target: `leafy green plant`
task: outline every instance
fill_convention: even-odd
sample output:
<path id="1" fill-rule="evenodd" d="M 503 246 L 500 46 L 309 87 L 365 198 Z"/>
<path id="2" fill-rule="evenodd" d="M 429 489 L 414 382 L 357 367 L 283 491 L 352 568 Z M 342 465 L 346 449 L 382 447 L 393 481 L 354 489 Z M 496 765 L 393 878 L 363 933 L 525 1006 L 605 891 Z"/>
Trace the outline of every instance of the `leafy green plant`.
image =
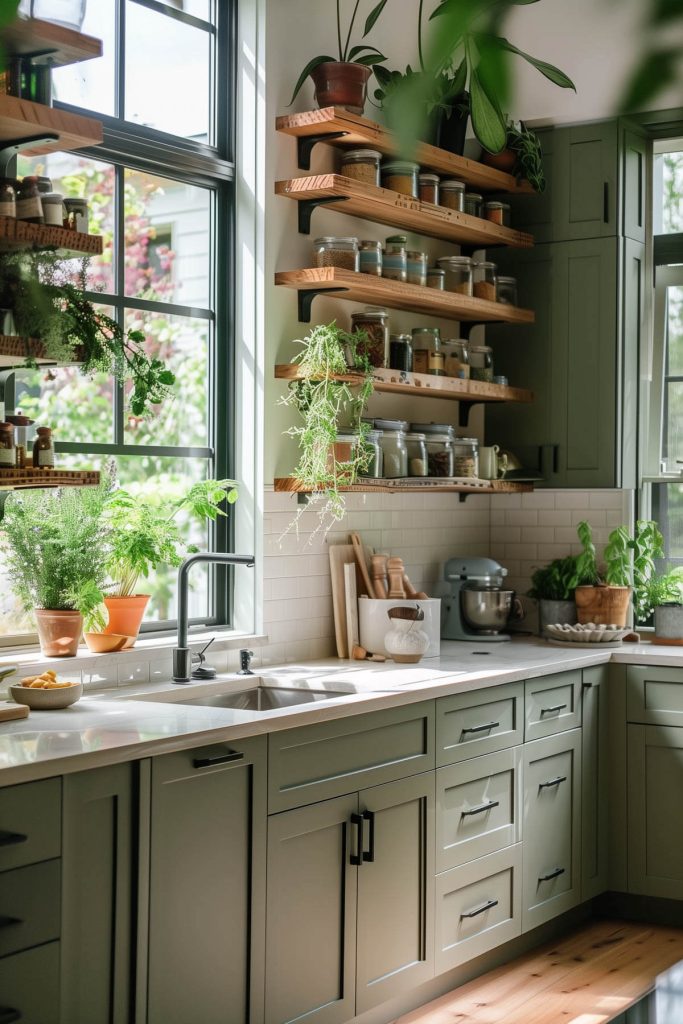
<path id="1" fill-rule="evenodd" d="M 313 58 L 302 71 L 296 84 L 290 103 L 293 103 L 309 75 L 321 64 L 338 61 L 342 63 L 357 63 L 369 67 L 374 67 L 387 59 L 377 48 L 365 44 L 351 45 L 351 39 L 359 8 L 360 0 L 356 0 L 344 41 L 342 29 L 341 0 L 336 0 L 336 5 L 338 56 L 320 55 Z M 368 16 L 364 27 L 363 38 L 367 37 L 382 13 L 389 0 L 380 0 Z"/>
<path id="2" fill-rule="evenodd" d="M 529 597 L 537 600 L 560 601 L 573 601 L 578 575 L 577 566 L 578 556 L 570 555 L 564 558 L 554 560 L 547 565 L 535 570 L 531 578 L 532 586 L 528 593 Z"/>
<path id="3" fill-rule="evenodd" d="M 600 582 L 596 551 L 592 536 L 592 530 L 589 523 L 583 521 L 578 524 L 577 531 L 578 537 L 582 547 L 581 553 L 577 556 L 575 586 L 584 585 L 594 585 Z"/>
<path id="4" fill-rule="evenodd" d="M 516 154 L 515 176 L 519 179 L 526 179 L 537 193 L 544 193 L 546 186 L 546 181 L 543 166 L 543 159 L 540 141 L 536 133 L 526 126 L 523 122 L 519 122 L 519 127 L 513 123 L 509 124 L 507 136 L 507 145 Z"/>
<path id="5" fill-rule="evenodd" d="M 647 589 L 647 598 L 649 606 L 653 608 L 664 605 L 683 605 L 683 566 L 678 566 L 663 574 L 655 574 L 649 579 Z"/>
<path id="6" fill-rule="evenodd" d="M 653 521 L 637 520 L 633 537 L 625 526 L 620 526 L 610 533 L 604 553 L 605 569 L 602 575 L 598 574 L 595 552 L 590 526 L 585 521 L 579 524 L 578 533 L 585 550 L 580 558 L 585 557 L 584 567 L 594 567 L 597 584 L 633 588 L 633 602 L 637 621 L 644 622 L 651 615 L 650 586 L 655 574 L 655 559 L 663 555 L 663 538 L 657 523 Z"/>

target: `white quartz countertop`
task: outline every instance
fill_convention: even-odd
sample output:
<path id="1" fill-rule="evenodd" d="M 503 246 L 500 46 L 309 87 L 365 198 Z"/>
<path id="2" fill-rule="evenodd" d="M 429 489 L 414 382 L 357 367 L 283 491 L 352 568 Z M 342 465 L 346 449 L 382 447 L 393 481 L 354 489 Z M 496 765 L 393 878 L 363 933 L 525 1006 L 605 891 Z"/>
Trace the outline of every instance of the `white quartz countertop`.
<path id="1" fill-rule="evenodd" d="M 234 741 L 251 736 L 481 688 L 609 662 L 683 667 L 683 649 L 641 643 L 608 650 L 557 648 L 537 639 L 519 639 L 503 644 L 442 643 L 442 656 L 413 666 L 332 659 L 270 668 L 247 681 L 244 677 L 223 675 L 211 682 L 178 685 L 162 682 L 89 693 L 76 704 L 62 711 L 31 711 L 28 719 L 0 724 L 0 787 L 210 743 Z M 342 692 L 345 696 L 264 712 L 186 705 L 177 702 L 257 685 L 260 678 L 265 685 Z"/>

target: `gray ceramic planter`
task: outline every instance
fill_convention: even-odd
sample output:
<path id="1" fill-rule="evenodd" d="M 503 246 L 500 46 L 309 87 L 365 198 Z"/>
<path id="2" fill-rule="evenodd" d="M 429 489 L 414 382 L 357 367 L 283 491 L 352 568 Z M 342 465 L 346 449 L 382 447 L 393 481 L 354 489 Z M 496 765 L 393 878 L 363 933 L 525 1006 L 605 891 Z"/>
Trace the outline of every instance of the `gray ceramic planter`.
<path id="1" fill-rule="evenodd" d="M 545 628 L 547 625 L 560 624 L 574 625 L 578 622 L 576 606 L 574 601 L 569 601 L 549 600 L 541 599 L 539 602 L 539 630 L 541 635 L 547 635 Z"/>
<path id="2" fill-rule="evenodd" d="M 654 614 L 655 636 L 659 639 L 664 641 L 669 640 L 683 641 L 683 605 L 669 604 L 659 606 L 655 607 Z"/>

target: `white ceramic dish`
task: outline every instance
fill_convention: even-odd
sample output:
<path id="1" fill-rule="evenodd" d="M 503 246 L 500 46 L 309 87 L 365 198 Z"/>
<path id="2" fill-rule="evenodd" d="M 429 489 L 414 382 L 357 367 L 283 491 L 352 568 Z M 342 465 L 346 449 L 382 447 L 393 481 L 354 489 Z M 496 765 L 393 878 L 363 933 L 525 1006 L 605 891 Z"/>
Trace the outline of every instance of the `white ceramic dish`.
<path id="1" fill-rule="evenodd" d="M 16 703 L 23 704 L 34 710 L 50 710 L 63 709 L 75 703 L 81 698 L 83 691 L 83 683 L 75 683 L 68 687 L 48 689 L 26 687 L 19 684 L 13 684 L 9 686 L 9 693 Z"/>
<path id="2" fill-rule="evenodd" d="M 624 647 L 622 640 L 615 641 L 597 642 L 564 641 L 552 638 L 546 638 L 546 641 L 549 645 L 564 648 L 601 650 L 606 649 L 615 649 Z"/>
<path id="3" fill-rule="evenodd" d="M 599 625 L 590 623 L 585 625 L 553 624 L 548 624 L 544 627 L 546 632 L 552 639 L 562 641 L 563 643 L 586 644 L 592 645 L 597 644 L 605 644 L 619 642 L 633 630 L 625 628 Z"/>

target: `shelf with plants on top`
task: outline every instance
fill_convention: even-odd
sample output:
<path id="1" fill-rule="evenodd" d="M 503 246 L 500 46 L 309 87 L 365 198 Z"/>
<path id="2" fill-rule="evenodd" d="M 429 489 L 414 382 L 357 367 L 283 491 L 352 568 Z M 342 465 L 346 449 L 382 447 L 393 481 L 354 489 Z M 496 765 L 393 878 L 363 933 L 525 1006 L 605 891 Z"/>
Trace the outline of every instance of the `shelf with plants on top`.
<path id="1" fill-rule="evenodd" d="M 0 469 L 0 492 L 23 489 L 41 489 L 71 487 L 99 486 L 101 477 L 99 471 L 85 470 L 69 470 L 58 467 L 51 469 L 35 468 L 29 465 L 23 468 Z"/>
<path id="2" fill-rule="evenodd" d="M 35 224 L 11 217 L 0 216 L 0 253 L 28 249 L 51 249 L 65 255 L 80 254 L 94 256 L 101 255 L 103 251 L 103 240 L 101 236 L 89 234 L 54 225 Z"/>
<path id="3" fill-rule="evenodd" d="M 441 479 L 435 478 L 367 479 L 359 478 L 357 483 L 346 486 L 342 484 L 336 488 L 341 493 L 449 493 L 489 495 L 503 493 L 525 493 L 533 491 L 533 484 L 501 480 L 493 480 Z M 315 492 L 315 488 L 292 477 L 274 479 L 274 491 L 282 493 L 310 494 Z"/>

